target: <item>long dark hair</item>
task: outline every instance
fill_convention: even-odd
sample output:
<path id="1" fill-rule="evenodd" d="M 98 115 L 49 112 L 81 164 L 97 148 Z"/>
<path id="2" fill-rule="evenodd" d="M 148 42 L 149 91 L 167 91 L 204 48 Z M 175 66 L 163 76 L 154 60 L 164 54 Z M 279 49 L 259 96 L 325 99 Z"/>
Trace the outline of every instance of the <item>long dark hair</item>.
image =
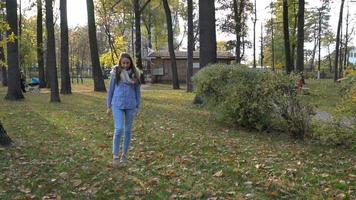
<path id="1" fill-rule="evenodd" d="M 121 62 L 123 58 L 126 58 L 130 60 L 130 67 L 128 67 L 132 70 L 130 74 L 129 73 L 129 77 L 136 81 L 139 85 L 141 83 L 140 80 L 140 73 L 138 69 L 136 69 L 136 68 L 131 57 L 128 53 L 123 52 L 123 53 L 120 54 L 119 64 L 115 67 L 116 75 L 116 84 L 118 84 L 120 80 L 120 74 L 122 69 Z"/>

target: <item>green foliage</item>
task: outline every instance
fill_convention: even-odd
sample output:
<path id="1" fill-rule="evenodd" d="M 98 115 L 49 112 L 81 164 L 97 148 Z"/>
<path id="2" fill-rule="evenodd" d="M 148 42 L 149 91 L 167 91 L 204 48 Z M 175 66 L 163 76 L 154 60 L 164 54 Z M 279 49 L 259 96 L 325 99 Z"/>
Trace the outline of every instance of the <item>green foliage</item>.
<path id="1" fill-rule="evenodd" d="M 320 139 L 321 142 L 326 145 L 343 145 L 349 147 L 350 147 L 355 150 L 356 150 L 356 138 L 355 129 L 353 128 L 348 128 L 344 126 L 340 120 L 341 119 L 335 120 L 335 119 L 330 123 L 320 123 L 314 124 L 313 129 L 313 137 Z"/>
<path id="2" fill-rule="evenodd" d="M 114 52 L 109 51 L 100 55 L 100 65 L 105 68 L 110 67 L 118 63 L 118 58 L 114 53 Z M 126 43 L 123 37 L 117 37 L 116 36 L 114 45 L 116 50 L 119 55 L 121 51 L 122 52 L 125 51 L 126 47 Z M 118 54 L 117 56 L 119 56 Z"/>
<path id="3" fill-rule="evenodd" d="M 342 98 L 341 102 L 337 105 L 335 113 L 336 113 L 336 117 L 340 120 L 340 118 L 344 117 L 348 117 L 348 118 L 353 124 L 354 132 L 354 136 L 356 132 L 355 126 L 356 120 L 356 76 L 349 76 L 342 81 L 341 86 L 340 92 L 342 96 Z"/>
<path id="4" fill-rule="evenodd" d="M 260 71 L 232 65 L 222 65 L 218 64 L 204 68 L 194 76 L 193 81 L 198 95 L 202 96 L 207 107 L 215 113 L 218 119 L 232 125 L 241 126 L 254 129 L 263 130 L 274 128 L 287 131 L 298 137 L 303 137 L 304 133 L 309 129 L 310 123 L 311 109 L 307 106 L 303 105 L 297 97 L 297 92 L 295 88 L 295 83 L 298 76 L 290 75 L 278 74 L 267 71 Z"/>
<path id="5" fill-rule="evenodd" d="M 356 150 L 356 126 L 355 128 L 356 120 L 356 76 L 349 76 L 342 80 L 338 89 L 338 93 L 342 96 L 341 101 L 337 104 L 335 109 L 333 113 L 334 115 L 330 123 L 324 124 L 316 124 L 314 128 L 314 136 L 320 139 L 323 143 L 331 145 L 345 145 L 350 147 Z"/>

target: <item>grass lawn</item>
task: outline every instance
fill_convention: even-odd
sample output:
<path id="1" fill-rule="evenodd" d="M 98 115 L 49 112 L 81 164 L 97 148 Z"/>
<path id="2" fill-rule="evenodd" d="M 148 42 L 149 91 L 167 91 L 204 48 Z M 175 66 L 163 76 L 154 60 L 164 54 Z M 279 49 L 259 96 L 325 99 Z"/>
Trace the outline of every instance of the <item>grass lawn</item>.
<path id="1" fill-rule="evenodd" d="M 90 84 L 79 85 L 74 84 L 74 95 L 61 96 L 62 103 L 49 103 L 49 92 L 43 91 L 39 94 L 25 94 L 26 100 L 15 102 L 5 101 L 6 88 L 0 87 L 0 118 L 9 134 L 17 144 L 12 148 L 0 148 L 0 199 L 155 199 L 304 199 L 356 199 L 356 154 L 350 150 L 339 148 L 333 148 L 293 140 L 287 137 L 276 134 L 264 134 L 226 128 L 214 122 L 207 111 L 200 107 L 196 107 L 191 104 L 194 94 L 187 94 L 184 90 L 172 91 L 170 85 L 145 86 L 142 92 L 142 107 L 134 125 L 132 145 L 129 154 L 129 164 L 119 168 L 111 168 L 111 147 L 113 128 L 112 119 L 105 115 L 105 93 L 93 92 Z M 313 94 L 310 98 L 316 98 L 315 103 L 321 101 L 325 96 Z M 330 107 L 324 103 L 316 103 L 321 109 Z M 312 81 L 309 86 L 313 90 Z"/>
<path id="2" fill-rule="evenodd" d="M 341 97 L 337 91 L 338 91 L 338 84 L 336 83 L 331 79 L 323 79 L 319 80 L 311 79 L 307 79 L 306 82 L 306 87 L 310 88 L 309 94 L 308 95 L 304 95 L 302 96 L 303 100 L 308 102 L 314 107 L 317 109 L 325 111 L 330 113 L 334 112 L 334 110 L 337 104 L 341 102 Z"/>

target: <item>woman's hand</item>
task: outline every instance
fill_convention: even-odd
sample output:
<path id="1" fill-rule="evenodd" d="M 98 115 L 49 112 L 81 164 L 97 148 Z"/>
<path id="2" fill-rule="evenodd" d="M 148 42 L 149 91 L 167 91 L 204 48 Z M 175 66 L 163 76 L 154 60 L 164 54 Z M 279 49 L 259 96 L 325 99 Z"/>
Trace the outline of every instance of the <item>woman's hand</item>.
<path id="1" fill-rule="evenodd" d="M 106 112 L 108 116 L 111 116 L 112 114 L 112 109 L 111 108 L 107 108 L 107 111 Z"/>

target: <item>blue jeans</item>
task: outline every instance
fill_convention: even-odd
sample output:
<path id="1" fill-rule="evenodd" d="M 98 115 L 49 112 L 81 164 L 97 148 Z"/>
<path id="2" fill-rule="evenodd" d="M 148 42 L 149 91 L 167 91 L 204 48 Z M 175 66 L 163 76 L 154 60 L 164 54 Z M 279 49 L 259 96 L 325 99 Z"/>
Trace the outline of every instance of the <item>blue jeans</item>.
<path id="1" fill-rule="evenodd" d="M 124 144 L 124 148 L 123 150 L 124 154 L 127 154 L 131 139 L 131 131 L 134 117 L 136 110 L 137 109 L 122 109 L 116 108 L 113 105 L 112 110 L 115 130 L 113 138 L 113 155 L 119 155 L 121 139 L 122 132 L 124 131 L 125 133 Z"/>

